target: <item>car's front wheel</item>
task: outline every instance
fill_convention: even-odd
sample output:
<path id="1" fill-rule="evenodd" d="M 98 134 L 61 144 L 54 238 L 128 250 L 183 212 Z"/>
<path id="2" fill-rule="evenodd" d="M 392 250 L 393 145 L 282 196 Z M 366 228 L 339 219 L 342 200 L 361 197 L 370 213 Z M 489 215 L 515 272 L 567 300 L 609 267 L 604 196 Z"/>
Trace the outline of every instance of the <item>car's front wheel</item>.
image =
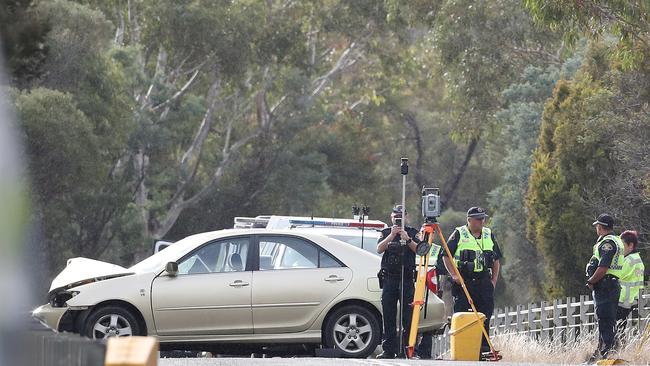
<path id="1" fill-rule="evenodd" d="M 380 322 L 376 315 L 364 307 L 357 305 L 346 305 L 337 310 L 329 316 L 324 329 L 325 340 L 326 346 L 337 349 L 343 357 L 366 358 L 375 350 L 380 341 Z"/>
<path id="2" fill-rule="evenodd" d="M 84 328 L 84 335 L 93 339 L 105 339 L 111 337 L 119 337 L 143 335 L 141 329 L 140 325 L 135 315 L 130 311 L 122 307 L 116 306 L 105 306 L 97 309 L 90 314 L 86 320 Z"/>

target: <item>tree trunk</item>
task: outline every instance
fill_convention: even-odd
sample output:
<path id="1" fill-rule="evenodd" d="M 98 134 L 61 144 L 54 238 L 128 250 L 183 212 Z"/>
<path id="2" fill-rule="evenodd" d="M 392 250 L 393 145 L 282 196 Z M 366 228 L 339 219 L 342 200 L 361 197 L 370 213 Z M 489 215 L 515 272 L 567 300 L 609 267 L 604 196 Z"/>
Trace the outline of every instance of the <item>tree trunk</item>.
<path id="1" fill-rule="evenodd" d="M 116 7 L 116 15 L 118 20 L 118 24 L 116 30 L 115 36 L 114 38 L 114 42 L 119 45 L 123 45 L 124 41 L 124 35 L 126 26 L 125 24 L 124 17 L 122 14 L 120 7 Z"/>
<path id="2" fill-rule="evenodd" d="M 136 7 L 134 3 L 135 0 L 128 0 L 127 5 L 128 16 L 130 32 L 130 43 L 134 45 L 139 44 L 141 39 L 141 31 L 138 19 Z"/>
<path id="3" fill-rule="evenodd" d="M 134 202 L 138 210 L 142 224 L 142 237 L 146 239 L 151 237 L 149 226 L 150 216 L 148 194 L 148 189 L 146 185 L 147 170 L 149 161 L 149 159 L 145 152 L 144 147 L 140 147 L 134 158 L 134 167 L 136 172 L 137 184 L 134 200 Z"/>
<path id="4" fill-rule="evenodd" d="M 441 206 L 444 208 L 454 200 L 457 190 L 464 175 L 466 171 L 470 161 L 474 154 L 479 141 L 479 137 L 474 137 L 470 142 L 467 149 L 464 160 L 460 166 L 457 170 L 449 184 L 445 190 L 446 194 L 443 195 L 444 199 L 441 198 Z"/>
<path id="5" fill-rule="evenodd" d="M 415 183 L 420 190 L 424 185 L 423 165 L 424 153 L 421 135 L 417 121 L 414 115 L 409 112 L 404 113 L 405 122 L 412 131 L 413 132 L 416 150 L 415 169 Z"/>

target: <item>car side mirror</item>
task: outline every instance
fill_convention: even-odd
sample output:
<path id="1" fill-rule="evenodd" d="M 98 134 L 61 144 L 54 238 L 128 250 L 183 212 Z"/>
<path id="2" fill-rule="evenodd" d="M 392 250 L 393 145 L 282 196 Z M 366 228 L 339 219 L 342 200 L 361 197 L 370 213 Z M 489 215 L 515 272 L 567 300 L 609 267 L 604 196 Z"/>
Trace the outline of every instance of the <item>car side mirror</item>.
<path id="1" fill-rule="evenodd" d="M 178 273 L 178 263 L 176 262 L 168 262 L 165 269 L 167 273 L 171 276 L 176 276 Z"/>

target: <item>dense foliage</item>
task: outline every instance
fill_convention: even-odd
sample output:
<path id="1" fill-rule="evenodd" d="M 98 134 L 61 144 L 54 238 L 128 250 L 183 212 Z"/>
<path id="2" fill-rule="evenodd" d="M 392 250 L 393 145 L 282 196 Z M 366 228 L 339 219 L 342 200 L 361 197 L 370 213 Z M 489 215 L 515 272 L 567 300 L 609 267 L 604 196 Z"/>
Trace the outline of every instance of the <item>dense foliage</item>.
<path id="1" fill-rule="evenodd" d="M 506 303 L 582 293 L 582 271 L 595 235 L 589 223 L 598 212 L 609 211 L 619 219 L 618 228 L 639 229 L 646 244 L 650 215 L 649 101 L 648 12 L 646 2 L 594 1 L 562 2 L 537 0 L 353 1 L 254 1 L 221 2 L 198 0 L 163 2 L 148 0 L 0 0 L 0 36 L 10 78 L 7 86 L 23 132 L 32 183 L 32 194 L 50 275 L 61 269 L 70 256 L 87 256 L 129 265 L 149 254 L 156 239 L 176 240 L 192 233 L 230 227 L 234 216 L 285 214 L 348 217 L 353 204 L 368 204 L 372 217 L 386 220 L 388 211 L 401 197 L 400 157 L 409 156 L 408 208 L 418 213 L 421 185 L 441 187 L 445 211 L 440 220 L 446 232 L 463 223 L 467 207 L 478 205 L 488 208 L 499 243 L 505 254 L 499 302 Z"/>

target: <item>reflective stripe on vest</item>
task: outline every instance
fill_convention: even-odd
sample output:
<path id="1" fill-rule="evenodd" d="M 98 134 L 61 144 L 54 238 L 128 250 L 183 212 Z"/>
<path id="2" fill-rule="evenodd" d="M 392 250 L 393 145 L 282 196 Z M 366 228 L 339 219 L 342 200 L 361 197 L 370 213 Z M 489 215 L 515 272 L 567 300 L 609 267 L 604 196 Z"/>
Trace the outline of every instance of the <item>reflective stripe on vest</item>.
<path id="1" fill-rule="evenodd" d="M 432 243 L 432 246 L 429 253 L 430 257 L 429 261 L 434 264 L 437 262 L 439 254 L 441 253 L 441 249 L 442 247 L 434 243 Z"/>
<path id="2" fill-rule="evenodd" d="M 644 273 L 644 265 L 640 257 L 639 253 L 632 253 L 624 258 L 623 265 L 623 274 L 620 279 L 621 291 L 619 299 L 619 306 L 629 309 L 638 299 L 640 291 L 644 285 L 643 277 Z"/>
<path id="3" fill-rule="evenodd" d="M 624 250 L 623 243 L 619 236 L 611 234 L 605 236 L 594 245 L 593 250 L 593 257 L 600 263 L 601 257 L 598 248 L 602 242 L 606 240 L 610 240 L 615 243 L 616 251 L 613 258 L 609 268 L 606 273 L 615 276 L 620 279 L 623 274 Z"/>
<path id="4" fill-rule="evenodd" d="M 474 272 L 483 272 L 484 270 L 482 261 L 478 261 L 481 256 L 482 258 L 482 252 L 493 251 L 494 247 L 494 243 L 493 243 L 490 229 L 485 227 L 482 230 L 481 239 L 476 239 L 471 233 L 467 226 L 467 225 L 455 228 L 459 233 L 460 238 L 454 256 L 458 266 L 460 259 L 460 252 L 464 250 L 471 250 L 476 252 L 476 256 L 474 260 Z"/>

